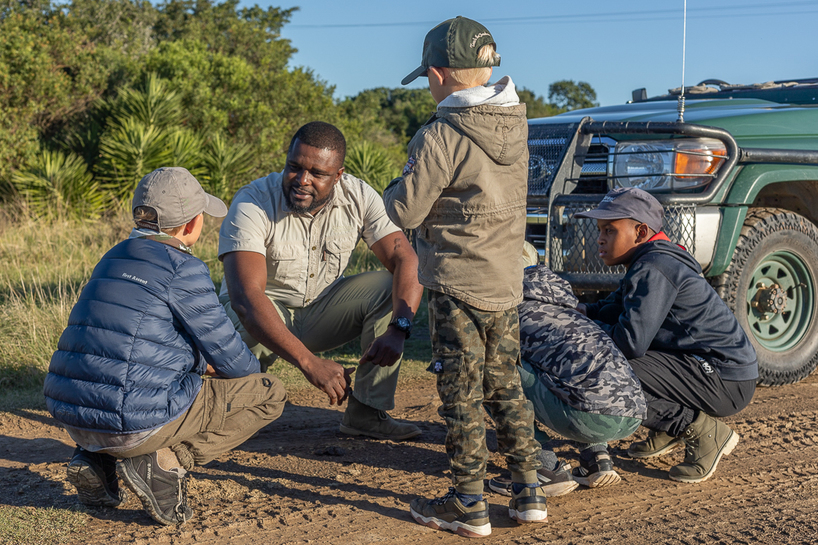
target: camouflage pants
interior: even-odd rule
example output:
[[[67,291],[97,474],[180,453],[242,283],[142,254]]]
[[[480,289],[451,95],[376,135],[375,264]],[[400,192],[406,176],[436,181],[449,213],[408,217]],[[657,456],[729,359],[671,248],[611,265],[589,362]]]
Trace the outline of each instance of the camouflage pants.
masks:
[[[516,308],[497,312],[481,311],[451,296],[429,290],[428,295],[433,357],[429,370],[437,375],[437,388],[442,403],[438,413],[444,418],[448,430],[445,445],[450,462],[453,484],[458,491],[465,494],[482,494],[488,451],[486,447],[484,416],[480,406],[485,407],[496,424],[499,451],[505,455],[515,482],[537,482],[536,472],[541,466],[538,456],[541,447],[534,437],[534,415],[531,402],[524,396],[517,368],[519,357],[519,322]]]

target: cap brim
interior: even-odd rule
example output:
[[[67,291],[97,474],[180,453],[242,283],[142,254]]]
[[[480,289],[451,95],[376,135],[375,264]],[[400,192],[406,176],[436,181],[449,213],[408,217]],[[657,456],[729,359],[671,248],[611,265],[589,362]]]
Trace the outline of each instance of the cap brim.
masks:
[[[427,67],[421,66],[415,70],[404,78],[401,82],[402,85],[407,85],[413,81],[417,78],[422,76],[426,76],[427,72]]]
[[[619,212],[607,210],[594,209],[589,211],[577,213],[572,217],[581,218],[599,219],[606,220],[627,219],[631,219],[629,215],[624,215]]]
[[[205,193],[206,197],[206,204],[203,212],[211,216],[220,218],[226,216],[228,208],[222,200],[212,195]]]

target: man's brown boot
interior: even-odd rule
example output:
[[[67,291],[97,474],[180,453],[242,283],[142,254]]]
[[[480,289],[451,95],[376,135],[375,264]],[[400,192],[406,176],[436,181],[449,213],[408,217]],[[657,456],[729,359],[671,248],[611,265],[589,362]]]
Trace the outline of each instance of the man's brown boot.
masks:
[[[671,468],[669,474],[670,478],[677,481],[691,483],[701,482],[709,478],[715,471],[721,457],[732,452],[739,440],[739,435],[723,423],[700,411],[695,420],[685,430],[682,436],[686,445],[684,462]]]
[[[628,449],[628,453],[631,458],[640,459],[655,457],[670,452],[678,446],[683,446],[685,441],[680,437],[675,437],[661,431],[650,430],[647,439],[643,441],[638,441],[631,444]]]
[[[396,421],[384,411],[365,405],[356,399],[354,395],[350,395],[340,428],[341,432],[350,435],[361,435],[383,440],[406,440],[420,435],[421,431],[418,427],[412,424]]]

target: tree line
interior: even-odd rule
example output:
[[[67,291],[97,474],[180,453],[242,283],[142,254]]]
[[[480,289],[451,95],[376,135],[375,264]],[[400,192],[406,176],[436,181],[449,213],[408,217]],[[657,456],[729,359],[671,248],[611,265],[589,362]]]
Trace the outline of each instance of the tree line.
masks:
[[[306,68],[288,66],[296,48],[280,34],[297,8],[239,8],[237,0],[169,0],[155,5],[145,0],[72,0],[64,4],[43,0],[0,0],[0,200],[24,202],[32,215],[94,218],[125,203],[139,179],[158,166],[183,166],[195,174],[209,192],[227,200],[246,182],[282,167],[290,135],[302,124],[319,118],[337,125],[348,138],[347,170],[381,189],[402,167],[408,141],[435,109],[434,101],[426,89],[376,88],[342,99],[333,99],[334,87]],[[523,87],[518,90],[532,117],[541,117],[595,104],[596,94],[589,84],[565,80],[550,85],[548,100]]]

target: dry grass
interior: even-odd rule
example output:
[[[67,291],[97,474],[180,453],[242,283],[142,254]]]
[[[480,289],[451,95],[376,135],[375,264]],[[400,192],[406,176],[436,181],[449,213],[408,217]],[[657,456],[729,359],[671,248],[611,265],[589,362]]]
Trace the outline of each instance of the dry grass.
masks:
[[[42,397],[39,393],[50,360],[74,304],[100,258],[114,245],[128,236],[132,225],[125,213],[97,221],[74,222],[62,220],[40,222],[24,217],[15,217],[7,210],[0,210],[0,296],[0,392],[0,407],[8,409],[17,403],[29,408],[42,408]],[[203,234],[195,248],[195,254],[207,263],[218,291],[223,277],[223,267],[217,257],[219,220],[207,217]],[[408,379],[420,377],[427,364],[429,349],[428,340],[411,339],[408,345],[402,375]],[[294,389],[310,387],[299,371],[280,360],[270,371],[280,377],[288,388]],[[370,270],[380,265],[362,243],[353,255],[347,274]],[[360,355],[356,341],[325,355],[347,364],[354,364]],[[425,305],[423,304],[414,328],[419,331],[426,330]]]

